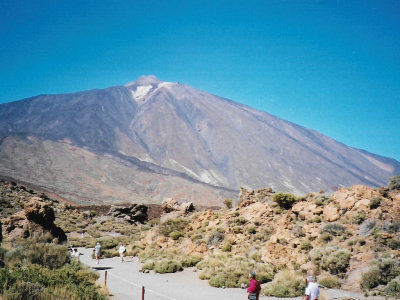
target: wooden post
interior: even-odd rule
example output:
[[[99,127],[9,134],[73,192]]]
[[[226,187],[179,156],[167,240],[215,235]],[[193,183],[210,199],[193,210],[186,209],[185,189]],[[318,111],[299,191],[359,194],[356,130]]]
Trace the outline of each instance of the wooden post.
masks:
[[[140,299],[144,300],[145,288],[146,287],[142,286],[142,298]]]
[[[107,285],[107,269],[105,272],[104,283],[105,288]]]

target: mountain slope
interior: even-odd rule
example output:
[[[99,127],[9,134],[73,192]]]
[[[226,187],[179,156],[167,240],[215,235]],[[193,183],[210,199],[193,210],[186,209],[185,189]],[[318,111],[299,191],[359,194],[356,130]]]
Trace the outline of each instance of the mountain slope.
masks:
[[[178,83],[162,82],[152,76],[146,76],[126,85],[106,89],[59,95],[42,95],[17,102],[0,105],[0,136],[3,142],[0,146],[0,174],[33,183],[42,180],[41,185],[46,185],[43,175],[57,173],[53,162],[62,160],[63,172],[57,175],[57,182],[51,189],[60,192],[66,184],[70,187],[75,200],[80,198],[106,200],[97,194],[93,176],[97,171],[95,166],[88,167],[88,157],[77,166],[70,164],[75,159],[70,155],[58,156],[69,147],[92,154],[108,166],[104,172],[115,185],[106,183],[110,190],[108,201],[118,200],[112,191],[123,186],[130,186],[122,200],[137,200],[138,190],[145,191],[148,183],[127,183],[114,171],[124,165],[124,171],[137,169],[167,181],[179,178],[177,186],[184,190],[189,187],[192,195],[201,190],[213,191],[213,200],[207,199],[212,204],[221,203],[221,198],[232,195],[242,186],[253,188],[269,186],[276,190],[292,192],[300,194],[320,190],[332,191],[338,187],[359,184],[378,186],[386,184],[389,177],[400,171],[400,162],[349,147],[316,132],[226,99],[212,95]],[[179,188],[173,192],[152,187],[157,195],[142,193],[141,201],[158,202],[163,197],[180,195]],[[24,162],[32,162],[33,156],[38,157],[44,150],[38,146],[46,143],[54,145],[40,162],[32,163],[24,167],[13,161],[13,156]],[[64,173],[74,172],[82,167],[84,176],[67,178]],[[83,196],[77,187],[82,184],[94,187]],[[26,168],[42,169],[33,176],[27,175]],[[38,150],[33,151],[28,149],[32,142]],[[179,196],[184,200],[188,195],[187,190]],[[13,154],[10,154],[9,142],[13,144]],[[50,155],[54,157],[52,164],[47,160]]]

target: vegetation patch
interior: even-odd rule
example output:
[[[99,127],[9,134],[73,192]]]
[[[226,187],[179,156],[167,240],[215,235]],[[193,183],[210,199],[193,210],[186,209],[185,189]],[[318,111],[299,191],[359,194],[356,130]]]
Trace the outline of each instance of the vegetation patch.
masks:
[[[262,289],[261,294],[263,295],[277,297],[282,298],[295,297],[303,295],[305,287],[304,275],[300,273],[294,271],[286,270],[280,270],[275,276],[272,282],[267,283]]]

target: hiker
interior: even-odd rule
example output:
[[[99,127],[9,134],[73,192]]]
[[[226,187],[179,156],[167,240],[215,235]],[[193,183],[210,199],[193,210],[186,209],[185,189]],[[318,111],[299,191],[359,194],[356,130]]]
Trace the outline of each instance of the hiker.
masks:
[[[96,263],[99,264],[99,258],[101,250],[101,246],[99,242],[97,242],[95,248],[94,246],[95,255]]]
[[[124,253],[126,252],[126,248],[124,244],[122,243],[121,243],[118,251],[119,251],[120,256],[121,260],[121,263],[124,262]]]
[[[81,255],[83,254],[79,252],[77,248],[75,248],[74,247],[73,252],[71,255],[72,257],[76,257],[78,260],[79,262],[80,256]]]
[[[319,289],[318,284],[313,276],[307,276],[306,281],[305,296],[304,300],[318,300],[319,294]]]
[[[249,286],[247,289],[248,295],[248,299],[251,300],[258,300],[261,289],[260,283],[255,279],[256,275],[254,271],[250,271],[249,273],[249,277],[250,283],[249,281]]]

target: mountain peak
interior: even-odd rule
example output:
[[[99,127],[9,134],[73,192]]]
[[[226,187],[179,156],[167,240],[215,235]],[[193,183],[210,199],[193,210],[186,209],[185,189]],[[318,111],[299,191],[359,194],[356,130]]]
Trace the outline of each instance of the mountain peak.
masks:
[[[162,82],[163,81],[161,81],[153,75],[143,75],[136,80],[125,85],[127,87],[129,87],[135,85],[147,85],[158,84]]]

